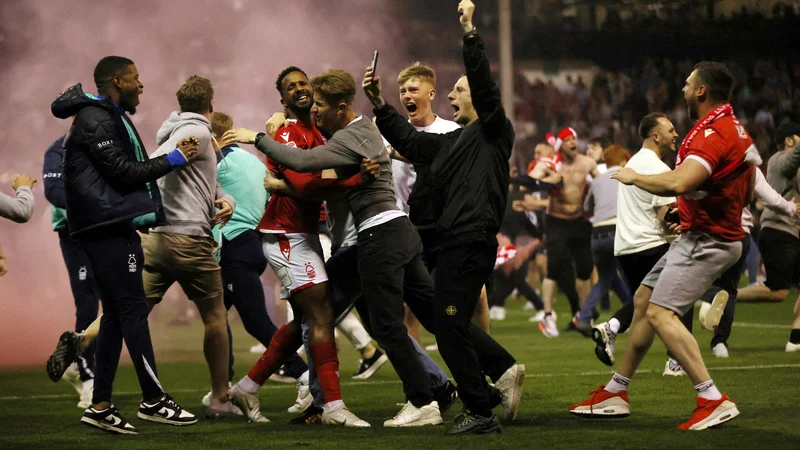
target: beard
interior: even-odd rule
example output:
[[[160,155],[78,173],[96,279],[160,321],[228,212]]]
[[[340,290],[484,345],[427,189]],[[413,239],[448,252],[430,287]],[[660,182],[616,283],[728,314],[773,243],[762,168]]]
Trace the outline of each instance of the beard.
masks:
[[[687,100],[687,106],[689,118],[692,120],[699,120],[697,105],[697,104],[696,100],[692,99],[688,99],[690,100]]]
[[[130,114],[130,115],[134,115],[139,102],[138,97],[138,90],[127,93],[124,93],[120,98],[119,103],[119,107]]]

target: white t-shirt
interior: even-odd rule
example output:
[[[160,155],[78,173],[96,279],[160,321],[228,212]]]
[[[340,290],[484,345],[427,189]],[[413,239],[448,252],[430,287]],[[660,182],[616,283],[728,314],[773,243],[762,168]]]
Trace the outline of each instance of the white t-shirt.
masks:
[[[673,197],[660,197],[647,192],[637,187],[620,184],[618,190],[617,220],[614,250],[614,255],[621,255],[637,253],[669,242],[677,236],[665,232],[658,218],[658,209],[662,206],[669,205],[677,200]],[[627,162],[625,167],[631,169],[640,174],[653,175],[670,171],[669,167],[651,150],[643,148]]]
[[[401,210],[407,213],[409,212],[407,201],[416,179],[416,173],[412,165],[398,160],[392,160],[392,165],[393,179],[397,203]],[[445,134],[460,128],[458,124],[452,121],[436,116],[434,121],[426,127],[415,127],[416,131],[438,134]],[[389,148],[390,144],[384,139],[385,146]]]

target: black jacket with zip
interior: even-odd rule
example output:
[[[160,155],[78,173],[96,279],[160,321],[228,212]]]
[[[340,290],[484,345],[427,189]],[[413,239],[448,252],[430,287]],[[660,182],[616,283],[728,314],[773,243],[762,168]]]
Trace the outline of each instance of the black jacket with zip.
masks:
[[[490,66],[480,37],[475,34],[464,38],[463,56],[473,105],[479,118],[467,127],[445,134],[418,133],[390,104],[374,110],[381,133],[398,153],[413,163],[430,165],[435,186],[432,194],[436,217],[436,234],[439,245],[444,248],[478,242],[496,245],[496,234],[499,230],[506,207],[509,179],[509,160],[515,136],[514,130],[504,111],[499,90],[492,78]]]
[[[170,172],[172,168],[166,156],[149,159],[140,138],[133,125],[109,96],[102,100],[83,92],[81,84],[77,84],[64,91],[51,105],[51,111],[55,117],[63,119],[75,116],[64,143],[63,178],[68,224],[72,236],[79,236],[111,225],[132,222],[138,227],[144,229],[166,223],[159,190],[154,181]],[[135,135],[139,150],[132,140]],[[129,126],[133,136],[128,131]]]

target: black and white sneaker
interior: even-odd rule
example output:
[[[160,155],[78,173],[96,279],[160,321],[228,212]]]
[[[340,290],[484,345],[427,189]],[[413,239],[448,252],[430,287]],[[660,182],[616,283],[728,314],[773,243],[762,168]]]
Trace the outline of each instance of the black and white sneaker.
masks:
[[[65,331],[60,337],[56,348],[48,359],[46,367],[48,377],[54,382],[58,382],[62,377],[64,373],[71,364],[77,360],[80,352],[80,343],[83,337],[79,334],[71,331]]]
[[[376,349],[374,354],[371,358],[358,360],[360,363],[358,372],[354,374],[352,378],[360,380],[368,379],[370,377],[383,365],[388,361],[388,357],[380,350]]]
[[[445,385],[445,386],[439,389],[434,392],[434,400],[438,403],[441,414],[444,414],[458,399],[458,394],[457,387],[452,382],[448,380]],[[502,394],[500,394],[501,399],[502,401]]]
[[[81,423],[93,427],[106,431],[119,434],[137,434],[136,429],[126,421],[112,404],[111,406],[103,410],[97,410],[91,407],[86,409],[81,419]]]
[[[137,415],[138,418],[154,422],[174,425],[179,426],[191,425],[197,423],[197,417],[193,414],[180,407],[168,394],[163,394],[165,395],[154,404],[149,404],[145,402],[141,402]]]

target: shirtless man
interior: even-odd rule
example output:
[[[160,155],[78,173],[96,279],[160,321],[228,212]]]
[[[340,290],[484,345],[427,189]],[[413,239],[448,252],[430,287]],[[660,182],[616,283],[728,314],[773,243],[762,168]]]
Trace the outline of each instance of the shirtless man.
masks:
[[[544,319],[539,324],[539,328],[546,337],[557,337],[559,333],[552,311],[556,286],[567,296],[574,317],[578,312],[581,304],[587,297],[591,288],[590,278],[593,270],[593,263],[591,249],[591,225],[583,216],[583,201],[587,188],[587,175],[594,177],[599,175],[596,163],[592,158],[577,153],[577,134],[573,128],[564,128],[559,134],[554,148],[558,151],[554,165],[563,184],[560,189],[551,190],[546,208],[545,233],[545,245],[547,253],[547,276],[543,283]],[[529,176],[545,181],[553,175],[553,169],[547,164],[537,164]]]

